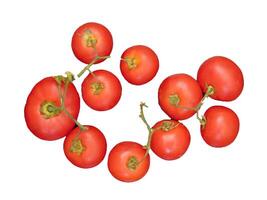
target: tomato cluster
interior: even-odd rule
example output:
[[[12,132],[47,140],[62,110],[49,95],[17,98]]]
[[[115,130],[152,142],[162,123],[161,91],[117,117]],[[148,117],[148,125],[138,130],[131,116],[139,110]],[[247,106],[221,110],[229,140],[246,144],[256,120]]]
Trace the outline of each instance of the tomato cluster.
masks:
[[[199,113],[200,109],[207,97],[221,101],[233,101],[241,94],[244,84],[243,76],[239,67],[230,59],[220,56],[214,56],[203,62],[199,68],[196,79],[189,75],[181,73],[168,76],[160,85],[158,91],[158,101],[160,108],[171,118],[158,121],[151,128],[144,115],[145,102],[140,104],[140,118],[148,129],[148,139],[145,146],[132,141],[120,142],[112,148],[108,156],[108,168],[112,176],[121,181],[130,182],[140,180],[147,172],[150,165],[150,149],[159,157],[165,160],[174,160],[180,158],[188,149],[191,137],[188,129],[181,121],[196,115],[199,122],[201,135],[206,143],[213,147],[224,147],[232,143],[237,136],[239,129],[239,118],[233,110],[223,106],[212,106],[201,117]],[[51,76],[43,79],[34,86],[27,98],[24,113],[27,126],[34,135],[44,140],[55,140],[65,137],[64,144],[64,152],[68,160],[75,165],[82,168],[90,168],[99,164],[105,158],[107,147],[107,142],[103,133],[97,128],[91,125],[82,125],[77,120],[80,108],[80,97],[73,83],[75,76],[70,72],[66,72],[66,75]],[[91,108],[98,111],[105,111],[113,108],[120,100],[122,93],[122,86],[119,79],[111,72],[104,70],[90,71],[92,65],[102,62],[110,56],[113,46],[113,40],[110,31],[103,25],[91,22],[80,26],[74,33],[71,44],[74,55],[86,65],[76,77],[80,78],[87,70],[89,73],[82,83],[81,92],[83,101]],[[142,45],[138,45],[127,48],[123,53],[120,62],[120,69],[123,76],[130,84],[139,85],[146,84],[155,77],[159,69],[159,59],[155,52],[149,47]]]

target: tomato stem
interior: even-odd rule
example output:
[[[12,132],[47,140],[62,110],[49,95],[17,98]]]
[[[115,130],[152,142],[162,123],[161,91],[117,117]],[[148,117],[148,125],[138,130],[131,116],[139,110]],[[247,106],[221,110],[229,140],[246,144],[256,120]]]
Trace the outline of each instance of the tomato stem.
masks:
[[[195,109],[196,111],[196,116],[201,125],[202,128],[204,128],[206,124],[206,120],[205,116],[201,116],[200,118],[199,113],[199,111],[203,104],[206,98],[207,98],[211,95],[214,94],[215,91],[213,86],[209,85],[207,85],[207,89],[203,97],[200,102],[196,107]]]
[[[188,107],[179,105],[180,102],[180,98],[177,94],[173,94],[169,96],[169,103],[177,108],[185,109],[190,110],[195,110],[195,107]]]
[[[74,121],[74,122],[82,131],[87,129],[85,128],[87,127],[85,127],[74,118],[64,107],[63,110],[69,118],[73,121]]]
[[[84,72],[88,70],[90,73],[90,70],[89,70],[91,66],[97,62],[99,60],[101,60],[106,59],[111,57],[109,56],[99,56],[97,55],[92,61],[92,62],[87,65],[81,70],[77,76],[78,76],[79,79],[84,73]]]
[[[139,162],[139,163],[143,162],[143,161],[149,153],[149,151],[151,147],[151,142],[153,131],[153,130],[148,123],[145,118],[144,113],[144,107],[149,107],[143,102],[141,102],[140,105],[140,114],[139,116],[141,119],[145,124],[149,133],[148,136],[147,144],[145,146],[146,151],[144,156],[142,160],[140,161]]]
[[[205,99],[209,97],[210,95],[214,94],[214,90],[213,86],[209,86],[211,85],[207,86],[207,89],[203,97],[199,103],[195,108],[196,111],[200,110],[200,109],[203,104]]]
[[[68,111],[65,106],[65,100],[69,84],[70,83],[74,80],[74,75],[70,72],[66,72],[67,77],[61,76],[56,76],[55,78],[57,82],[58,87],[58,91],[60,99],[61,105],[60,107],[56,107],[65,113],[80,129],[81,130],[86,130],[86,127],[85,127],[74,118]],[[61,85],[63,81],[64,85],[64,92],[62,93]]]
[[[174,106],[178,108],[190,110],[194,110],[194,111],[198,112],[203,104],[205,99],[209,97],[210,95],[214,94],[214,90],[213,86],[209,86],[211,85],[207,86],[207,89],[204,95],[200,101],[197,106],[193,107],[188,107],[179,105],[180,101],[180,99],[178,95],[177,94],[173,94],[169,96],[169,103]]]
[[[203,114],[200,118],[199,113],[199,112],[197,112],[196,115],[197,118],[200,123],[202,128],[204,128],[206,124],[206,119],[204,115]]]

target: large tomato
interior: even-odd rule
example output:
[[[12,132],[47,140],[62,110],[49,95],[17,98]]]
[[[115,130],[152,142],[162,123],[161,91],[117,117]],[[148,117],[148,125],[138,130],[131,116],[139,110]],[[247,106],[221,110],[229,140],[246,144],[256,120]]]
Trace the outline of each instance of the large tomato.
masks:
[[[161,84],[158,91],[158,98],[159,104],[162,110],[171,118],[175,120],[183,120],[188,118],[195,114],[196,108],[200,102],[203,96],[201,89],[197,81],[189,75],[185,74],[175,74],[166,78]]]
[[[205,142],[209,145],[215,147],[224,147],[230,144],[234,141],[237,136],[239,129],[239,119],[235,112],[228,108],[223,106],[212,106],[214,107],[211,107],[205,112],[204,117],[206,124],[201,126],[201,134]]]
[[[69,161],[75,165],[82,168],[89,168],[93,167],[97,165],[104,159],[106,152],[107,145],[105,137],[101,131],[95,127],[94,126],[90,126],[86,125],[86,130],[82,130],[81,131],[79,127],[77,127],[70,132],[71,133],[66,136],[64,143],[64,152]]]
[[[25,116],[26,123],[31,132],[36,136],[42,139],[47,140],[55,140],[61,138],[65,136],[72,130],[75,125],[75,123],[67,116],[65,112],[53,109],[54,106],[61,107],[61,102],[59,93],[58,84],[54,77],[45,78],[36,84],[31,91],[27,99],[24,112]],[[65,107],[68,112],[76,119],[77,119],[79,113],[80,105],[80,100],[79,96],[75,87],[72,83],[69,83],[65,99]],[[64,91],[65,84],[63,82],[61,85],[61,90]]]
[[[92,62],[96,56],[109,56],[112,50],[113,46],[113,41],[112,36],[109,30],[104,26],[98,23],[91,22],[82,25],[75,31],[73,36],[72,39],[72,44],[71,44],[74,55],[82,62],[88,64]],[[104,61],[104,59],[100,59],[95,62],[95,64]]]
[[[159,67],[159,62],[158,58],[156,54],[153,50],[146,46],[141,45],[137,45],[129,48],[124,51],[121,57],[120,67],[123,77],[130,83],[136,85],[141,85],[146,83],[153,79],[156,74],[157,74]]]
[[[122,89],[121,83],[120,82],[118,78],[112,73],[108,71],[104,70],[96,70],[88,75],[84,80],[82,84],[82,95],[83,99],[88,106],[95,110],[99,111],[103,111],[108,110],[114,107],[119,101],[121,97]]]
[[[217,100],[226,101],[231,101],[237,98],[241,93],[243,89],[244,83],[242,71],[240,69],[233,61],[225,57],[220,56],[216,56],[208,59],[201,65],[198,71],[197,79],[203,91],[206,92],[208,86],[212,86],[214,89],[214,93],[210,97]]]
[[[185,153],[189,146],[190,142],[190,134],[188,130],[182,123],[172,120],[164,120],[157,122],[152,128],[153,132],[151,142],[151,148],[154,153],[161,158],[167,160],[174,160],[180,157]]]
[[[146,151],[143,146],[137,143],[133,142],[122,142],[113,147],[113,148],[110,152],[108,159],[108,166],[109,170],[112,175],[112,176],[121,181],[126,182],[131,182],[136,181],[142,178],[147,172],[149,168],[150,162],[150,158],[148,153],[146,157],[144,157],[146,152]]]

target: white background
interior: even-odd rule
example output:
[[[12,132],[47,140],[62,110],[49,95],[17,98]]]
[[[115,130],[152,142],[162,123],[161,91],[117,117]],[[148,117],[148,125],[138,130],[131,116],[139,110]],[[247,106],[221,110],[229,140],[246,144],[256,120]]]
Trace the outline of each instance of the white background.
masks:
[[[238,199],[267,199],[267,171],[266,157],[267,147],[266,114],[267,92],[266,88],[267,16],[265,1],[232,1],[199,0],[193,1],[147,1],[143,0],[127,1],[98,0],[74,1],[70,3],[66,1],[13,1],[0,2],[0,40],[1,98],[0,187],[0,199],[136,199]],[[152,153],[150,170],[144,178],[137,182],[128,184],[117,181],[107,171],[107,158],[97,167],[85,170],[75,167],[65,158],[62,148],[63,139],[51,142],[42,141],[31,134],[25,124],[23,111],[26,98],[34,84],[46,76],[61,74],[68,70],[76,74],[85,66],[73,56],[70,45],[72,35],[75,29],[82,24],[91,21],[102,23],[113,33],[114,45],[111,59],[94,67],[94,69],[106,69],[116,74],[122,82],[123,94],[121,101],[113,110],[102,112],[93,111],[81,101],[81,110],[79,119],[82,123],[97,126],[105,135],[108,142],[108,152],[118,141],[131,140],[145,144],[147,135],[146,128],[138,117],[139,101],[144,101],[150,106],[146,111],[147,120],[153,125],[157,121],[168,117],[157,106],[157,89],[160,83],[166,76],[176,73],[188,73],[195,77],[200,64],[209,57],[216,55],[224,55],[234,60],[242,69],[245,79],[245,87],[242,94],[236,101],[224,103],[208,99],[200,112],[204,112],[211,105],[225,105],[233,109],[240,116],[241,126],[237,140],[229,147],[218,149],[212,148],[205,144],[200,135],[198,122],[193,118],[183,122],[191,132],[191,145],[186,154],[179,160],[167,162],[158,158]],[[154,80],[143,86],[132,86],[125,81],[119,71],[119,57],[125,49],[136,44],[145,44],[155,50],[160,60],[160,69]],[[79,91],[82,80],[78,80],[74,83]]]

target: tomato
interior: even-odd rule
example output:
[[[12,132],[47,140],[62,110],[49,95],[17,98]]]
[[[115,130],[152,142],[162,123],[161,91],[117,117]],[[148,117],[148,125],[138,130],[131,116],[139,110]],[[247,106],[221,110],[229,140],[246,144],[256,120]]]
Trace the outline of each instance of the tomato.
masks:
[[[107,145],[105,137],[101,131],[95,127],[87,125],[83,127],[86,127],[87,129],[82,131],[79,127],[77,127],[70,132],[66,137],[64,141],[64,152],[67,158],[70,162],[76,166],[83,168],[91,168],[99,164],[104,158],[106,153]]]
[[[26,123],[29,129],[33,134],[41,139],[46,140],[55,140],[61,138],[65,136],[72,130],[75,125],[75,123],[67,116],[65,112],[61,111],[52,111],[51,109],[52,105],[60,107],[61,104],[58,87],[58,83],[54,77],[48,77],[43,79],[34,86],[29,95],[27,99],[24,112]],[[65,107],[68,112],[76,119],[77,119],[79,113],[80,105],[80,99],[77,91],[75,87],[72,83],[69,83],[67,90],[65,101]],[[61,90],[63,91],[65,86],[64,83],[61,86]]]
[[[112,36],[109,30],[104,26],[98,23],[91,22],[82,25],[75,31],[73,36],[72,39],[72,44],[71,44],[73,52],[77,59],[78,59],[82,62],[88,64],[92,62],[96,56],[106,56],[110,55],[111,52],[113,47],[113,41]],[[104,59],[100,59],[95,62],[95,64],[104,61]]]
[[[121,97],[122,89],[121,83],[120,82],[118,78],[112,73],[108,71],[104,70],[96,70],[88,75],[84,80],[82,84],[82,95],[83,99],[88,106],[95,110],[99,111],[103,111],[108,110],[114,107],[119,101]]]
[[[113,177],[114,177],[119,180],[125,182],[131,182],[136,181],[144,177],[147,172],[149,168],[150,162],[150,158],[148,153],[145,157],[146,150],[143,146],[137,143],[133,142],[122,142],[118,144],[110,151],[108,159],[108,168]]]
[[[169,117],[175,120],[183,120],[188,118],[194,115],[196,111],[195,108],[197,107],[203,96],[203,94],[199,85],[198,82],[189,75],[185,74],[175,74],[166,78],[161,84],[158,91],[158,101],[161,108]]]
[[[153,50],[146,46],[141,45],[137,45],[129,48],[125,50],[121,57],[120,68],[122,74],[125,79],[130,83],[136,85],[141,85],[146,83],[153,79],[157,73],[159,68],[159,62],[158,58],[156,54]]]
[[[203,126],[201,126],[201,134],[205,142],[209,145],[215,147],[224,147],[230,144],[234,141],[237,136],[239,129],[239,119],[235,112],[228,108],[223,106],[215,106],[211,107],[205,112],[204,117],[206,124]]]
[[[216,100],[227,101],[231,101],[236,99],[241,93],[244,85],[244,81],[242,72],[238,66],[231,60],[225,57],[220,56],[216,56],[208,59],[201,65],[198,71],[197,79],[204,93],[206,91],[208,84],[214,88],[214,93],[210,97]]]
[[[167,160],[174,160],[181,157],[186,151],[188,149],[190,142],[190,134],[188,130],[182,123],[172,120],[164,120],[157,122],[152,128],[153,132],[151,142],[151,148],[154,153],[161,158]]]

